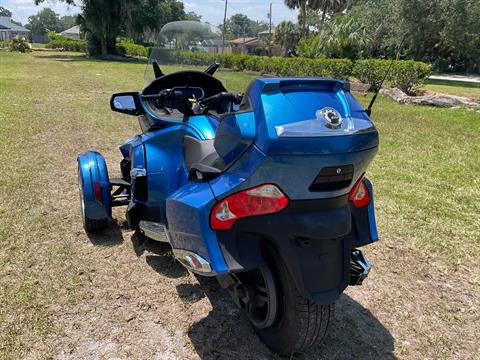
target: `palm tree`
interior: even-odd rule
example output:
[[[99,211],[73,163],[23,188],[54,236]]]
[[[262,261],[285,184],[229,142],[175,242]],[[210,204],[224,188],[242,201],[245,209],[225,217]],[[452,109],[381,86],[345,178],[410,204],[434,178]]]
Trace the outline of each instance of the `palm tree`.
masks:
[[[276,27],[274,37],[274,42],[278,45],[280,45],[286,54],[290,51],[295,49],[299,39],[298,27],[293,23],[289,21],[283,21]]]
[[[284,0],[286,6],[290,8],[291,9],[300,9],[300,13],[299,18],[301,22],[302,35],[306,35],[306,15],[308,0]]]
[[[308,0],[308,7],[314,10],[322,10],[322,24],[325,20],[327,13],[341,13],[346,9],[348,4],[348,0]]]

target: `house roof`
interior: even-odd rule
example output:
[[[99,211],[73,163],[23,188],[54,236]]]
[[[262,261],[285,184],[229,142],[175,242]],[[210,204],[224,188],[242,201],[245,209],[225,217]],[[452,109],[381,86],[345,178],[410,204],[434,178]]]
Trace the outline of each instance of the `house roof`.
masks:
[[[207,46],[221,46],[223,45],[223,41],[219,39],[208,39],[203,41],[203,44]],[[228,42],[229,41],[225,41],[226,45]]]
[[[80,35],[81,32],[79,24],[74,26],[61,32],[62,35],[68,34],[73,35]]]
[[[29,30],[12,22],[10,17],[2,16],[0,16],[0,27],[3,29],[5,29],[18,32],[28,32]]]
[[[243,38],[238,38],[230,41],[230,43],[232,43],[238,45],[247,45],[250,43],[259,40],[255,37],[241,37]]]
[[[270,35],[270,31],[268,30],[264,30],[266,31],[262,31],[258,33],[259,37],[261,35]],[[275,31],[273,28],[271,33],[272,35],[276,32]]]

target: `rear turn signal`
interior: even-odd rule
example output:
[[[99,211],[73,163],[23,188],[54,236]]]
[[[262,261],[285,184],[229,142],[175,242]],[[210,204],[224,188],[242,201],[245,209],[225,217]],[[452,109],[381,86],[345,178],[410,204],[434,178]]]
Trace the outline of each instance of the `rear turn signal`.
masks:
[[[242,218],[253,216],[269,214],[282,211],[288,204],[289,200],[277,186],[270,184],[267,184],[245,190],[231,195],[221,201],[214,206],[210,218],[211,228],[214,230],[227,230],[231,229],[236,221]]]
[[[363,181],[364,175],[362,175],[352,189],[349,194],[349,200],[353,205],[356,208],[361,208],[366,206],[369,205],[370,201],[370,195],[367,187]]]

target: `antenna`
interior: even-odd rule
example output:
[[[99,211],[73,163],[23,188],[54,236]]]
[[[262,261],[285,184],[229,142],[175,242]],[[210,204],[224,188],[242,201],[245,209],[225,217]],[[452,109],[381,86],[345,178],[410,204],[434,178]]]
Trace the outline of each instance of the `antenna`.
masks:
[[[374,105],[382,87],[383,87],[384,83],[386,80],[396,59],[398,59],[400,52],[406,37],[406,35],[404,35],[399,46],[397,50],[397,54],[396,58],[392,59],[388,68],[383,78],[381,83],[373,97],[367,109],[365,110],[368,116],[370,116],[372,112],[373,105]]]

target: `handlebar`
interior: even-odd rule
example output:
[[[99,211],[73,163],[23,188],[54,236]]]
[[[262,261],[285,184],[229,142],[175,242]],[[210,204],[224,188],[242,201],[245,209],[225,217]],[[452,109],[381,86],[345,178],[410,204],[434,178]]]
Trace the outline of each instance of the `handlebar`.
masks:
[[[198,102],[191,104],[189,99],[180,91],[176,91],[172,89],[166,89],[159,92],[159,94],[153,95],[142,95],[142,99],[151,100],[158,100],[164,107],[176,109],[187,115],[200,114],[204,114],[211,108],[225,101],[230,101],[237,105],[241,103],[243,98],[243,93],[233,93],[223,92],[210,97]]]

